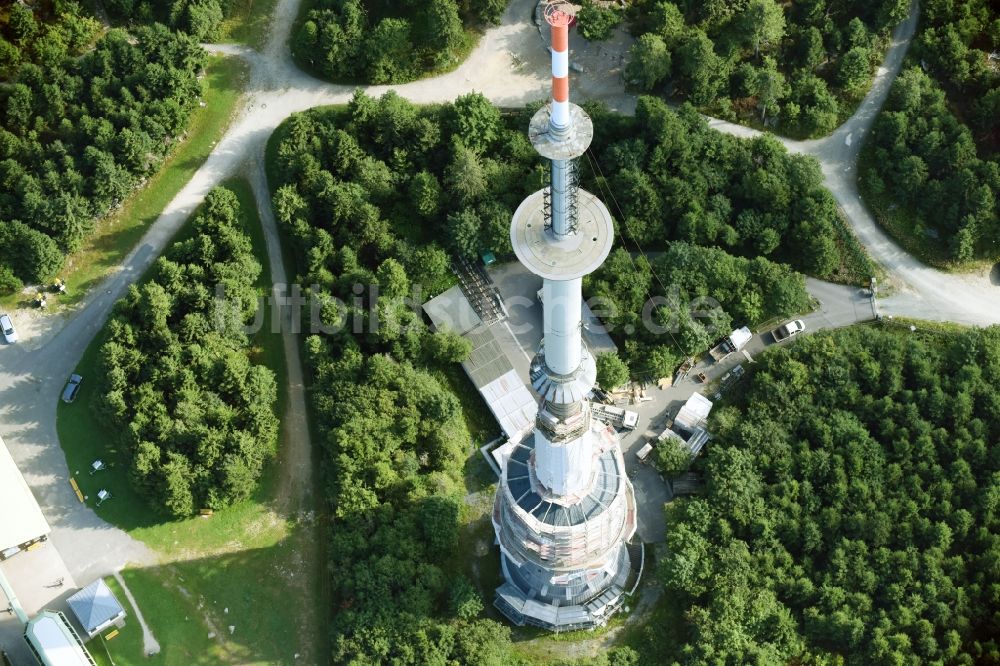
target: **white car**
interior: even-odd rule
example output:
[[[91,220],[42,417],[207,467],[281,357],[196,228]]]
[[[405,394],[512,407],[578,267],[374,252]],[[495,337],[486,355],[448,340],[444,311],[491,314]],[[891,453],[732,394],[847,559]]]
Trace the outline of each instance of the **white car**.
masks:
[[[18,336],[9,315],[5,314],[0,315],[0,329],[6,342],[9,343],[14,343],[18,341]]]
[[[772,333],[775,342],[780,342],[797,334],[805,330],[804,324],[802,320],[793,320],[773,330]]]

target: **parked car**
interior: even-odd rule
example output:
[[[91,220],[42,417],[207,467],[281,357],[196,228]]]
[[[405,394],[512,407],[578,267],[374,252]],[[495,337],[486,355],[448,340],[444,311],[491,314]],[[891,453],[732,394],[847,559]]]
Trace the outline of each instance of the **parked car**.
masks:
[[[18,337],[15,329],[9,315],[5,314],[0,315],[0,329],[6,342],[9,343],[14,343],[18,341]]]
[[[595,386],[592,390],[594,398],[597,401],[606,404],[611,404],[612,401],[609,395],[603,390]]]
[[[637,451],[636,455],[639,461],[645,463],[647,462],[654,449],[656,441],[649,441]]]
[[[772,333],[775,342],[780,342],[794,336],[806,329],[802,320],[793,320],[773,330]]]
[[[62,394],[62,400],[66,403],[72,403],[75,399],[79,390],[83,377],[77,374],[72,374]]]

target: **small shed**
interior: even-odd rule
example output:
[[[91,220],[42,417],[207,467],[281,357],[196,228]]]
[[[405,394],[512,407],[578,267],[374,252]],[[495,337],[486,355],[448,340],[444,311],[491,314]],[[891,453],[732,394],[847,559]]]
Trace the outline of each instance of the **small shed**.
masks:
[[[112,625],[121,623],[125,616],[125,611],[110,589],[102,579],[98,579],[66,600],[73,613],[88,636],[92,637]]]

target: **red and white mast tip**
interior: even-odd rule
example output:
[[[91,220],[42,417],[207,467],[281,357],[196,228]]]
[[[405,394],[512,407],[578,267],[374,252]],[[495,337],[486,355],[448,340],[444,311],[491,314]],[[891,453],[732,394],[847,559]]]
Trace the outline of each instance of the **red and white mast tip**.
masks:
[[[550,119],[552,127],[560,132],[568,129],[570,124],[569,99],[569,88],[568,31],[574,17],[564,9],[566,2],[554,2],[546,6],[544,13],[545,18],[551,27],[552,85],[552,111]]]

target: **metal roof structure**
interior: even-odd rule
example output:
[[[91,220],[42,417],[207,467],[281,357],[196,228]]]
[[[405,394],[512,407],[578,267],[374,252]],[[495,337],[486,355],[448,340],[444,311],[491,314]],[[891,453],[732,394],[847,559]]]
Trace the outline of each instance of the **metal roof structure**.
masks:
[[[537,405],[535,397],[521,380],[514,369],[510,368],[506,373],[482,387],[480,391],[505,434],[512,440],[517,440],[532,428],[537,412]]]
[[[24,636],[39,662],[45,666],[97,666],[64,615],[50,610],[44,610],[28,623]]]
[[[527,438],[514,448],[509,459],[507,471],[507,483],[518,506],[542,523],[558,527],[580,525],[595,519],[612,505],[618,493],[624,471],[619,469],[616,458],[610,450],[603,453],[596,460],[596,478],[583,497],[574,503],[556,502],[539,494],[536,483],[533,487],[529,462],[534,449],[534,438]]]
[[[483,323],[480,317],[474,310],[459,286],[456,285],[423,304],[422,307],[438,330],[449,330],[462,335],[479,326]]]
[[[32,542],[46,535],[51,531],[30,489],[20,472],[1,437],[0,439],[0,504],[3,508],[3,520],[0,520],[0,552]]]
[[[467,360],[462,363],[463,368],[481,395],[507,437],[516,441],[531,429],[537,413],[537,400],[515,369],[496,336],[497,330],[509,335],[500,323],[485,325],[473,310],[466,297],[458,287],[454,287],[423,305],[424,310],[430,318],[436,329],[458,332],[471,343],[472,349]]]
[[[88,636],[93,636],[125,617],[125,611],[103,579],[99,578],[67,599],[67,603]]]

